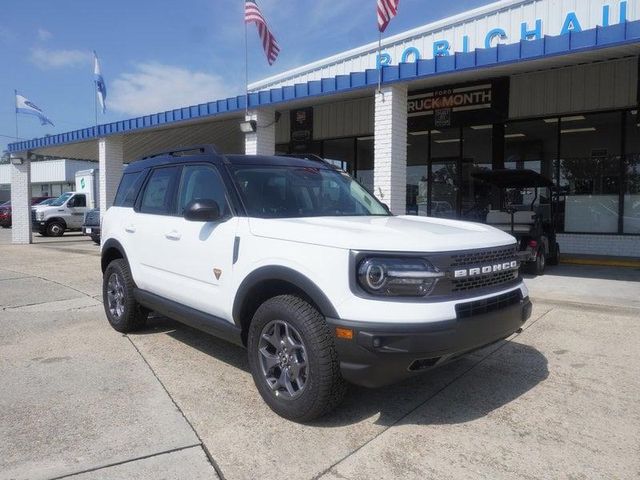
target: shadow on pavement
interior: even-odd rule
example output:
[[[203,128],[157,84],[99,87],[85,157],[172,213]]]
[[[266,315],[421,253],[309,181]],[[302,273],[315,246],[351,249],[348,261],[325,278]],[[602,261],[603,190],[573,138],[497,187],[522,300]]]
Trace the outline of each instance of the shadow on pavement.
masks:
[[[414,421],[418,424],[453,424],[469,422],[482,417],[516,399],[543,381],[548,377],[547,359],[541,352],[530,346],[509,341],[500,348],[501,357],[509,360],[497,361],[489,355],[483,358],[466,356],[452,363],[394,385],[378,389],[369,389],[351,386],[341,406],[330,414],[309,424],[321,428],[334,428],[357,423],[377,415],[376,424],[386,426],[394,425],[405,415],[433,398],[444,399],[447,408],[437,407],[427,415]],[[249,372],[246,350],[167,318],[158,316],[150,318],[149,329],[136,333],[140,335],[164,333],[181,342],[238,369]],[[457,381],[457,388],[444,388]],[[245,393],[238,392],[239,397]]]

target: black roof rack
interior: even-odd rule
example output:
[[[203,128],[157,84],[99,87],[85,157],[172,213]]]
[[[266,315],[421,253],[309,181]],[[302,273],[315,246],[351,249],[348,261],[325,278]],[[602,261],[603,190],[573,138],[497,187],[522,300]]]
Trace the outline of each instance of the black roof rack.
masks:
[[[170,156],[177,157],[182,156],[205,155],[214,155],[218,154],[218,153],[214,146],[210,144],[205,144],[199,145],[188,146],[172,149],[172,150],[155,153],[141,158],[140,160],[144,160],[153,158],[161,156]]]

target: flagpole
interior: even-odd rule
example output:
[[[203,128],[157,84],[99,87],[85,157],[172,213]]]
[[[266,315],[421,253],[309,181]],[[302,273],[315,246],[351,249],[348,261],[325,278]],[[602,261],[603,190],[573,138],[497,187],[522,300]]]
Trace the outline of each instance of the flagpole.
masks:
[[[378,69],[378,93],[381,93],[382,73],[382,65],[381,61],[382,47],[382,31],[379,30],[378,49],[377,65]]]
[[[94,104],[94,108],[95,120],[96,131],[97,131],[98,121],[98,107],[97,102],[98,104],[97,97],[97,82],[95,79],[93,82],[94,89],[93,87]]]
[[[246,96],[245,115],[248,116],[249,108],[249,85],[248,62],[248,29],[246,20],[245,16],[247,11],[243,11],[243,18],[245,38],[245,92]],[[245,4],[245,1],[242,2]]]
[[[17,102],[17,89],[14,89],[14,100],[15,120],[16,142],[19,138],[18,115]]]

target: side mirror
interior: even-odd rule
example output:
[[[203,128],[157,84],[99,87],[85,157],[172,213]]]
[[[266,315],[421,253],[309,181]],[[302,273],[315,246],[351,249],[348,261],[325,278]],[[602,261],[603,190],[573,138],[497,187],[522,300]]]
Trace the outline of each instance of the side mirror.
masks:
[[[188,221],[210,222],[219,220],[221,217],[220,209],[216,201],[209,199],[199,199],[191,201],[185,208],[184,213],[184,218]]]

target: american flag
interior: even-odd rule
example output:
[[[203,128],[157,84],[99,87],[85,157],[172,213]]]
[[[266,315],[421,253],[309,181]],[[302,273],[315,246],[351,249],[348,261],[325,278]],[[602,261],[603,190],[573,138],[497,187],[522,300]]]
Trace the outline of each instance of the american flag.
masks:
[[[267,23],[260,10],[255,0],[246,0],[245,5],[245,23],[255,23],[257,27],[269,65],[272,65],[275,61],[279,53],[280,48],[275,38],[269,29]]]
[[[378,27],[380,32],[384,32],[391,20],[397,15],[398,6],[400,0],[377,0],[377,9]]]

